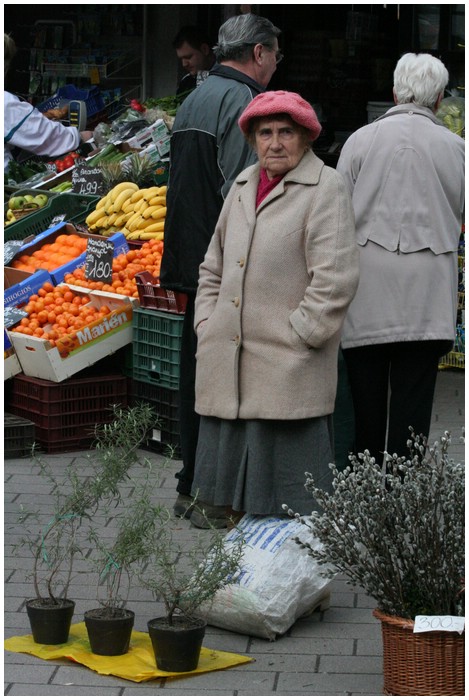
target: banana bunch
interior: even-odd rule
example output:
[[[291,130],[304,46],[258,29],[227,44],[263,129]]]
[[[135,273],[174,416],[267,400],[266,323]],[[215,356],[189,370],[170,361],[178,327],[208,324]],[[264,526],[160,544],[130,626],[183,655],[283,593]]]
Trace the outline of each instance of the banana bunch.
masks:
[[[164,225],[166,213],[166,186],[155,186],[141,189],[135,184],[131,182],[122,182],[117,185],[105,196],[97,202],[95,210],[89,214],[85,221],[90,232],[109,236],[116,232],[122,232],[128,240],[147,240],[151,239],[164,240]]]

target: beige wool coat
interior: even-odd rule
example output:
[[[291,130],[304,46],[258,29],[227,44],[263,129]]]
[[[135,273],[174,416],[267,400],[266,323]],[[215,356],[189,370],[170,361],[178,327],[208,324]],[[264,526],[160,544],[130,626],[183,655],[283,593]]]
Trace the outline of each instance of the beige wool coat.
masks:
[[[333,412],[337,385],[338,348],[344,316],[358,286],[358,255],[351,201],[342,178],[335,170],[326,166],[311,150],[300,161],[267,196],[256,211],[255,204],[260,164],[247,168],[236,179],[227,197],[200,271],[195,308],[195,326],[198,337],[196,380],[196,411],[201,415],[230,419],[301,419],[328,415]]]

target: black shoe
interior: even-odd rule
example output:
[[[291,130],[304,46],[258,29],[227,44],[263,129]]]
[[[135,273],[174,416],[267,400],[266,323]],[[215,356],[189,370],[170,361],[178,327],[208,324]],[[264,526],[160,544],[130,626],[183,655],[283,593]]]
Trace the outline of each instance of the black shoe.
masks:
[[[173,508],[174,515],[178,517],[190,519],[194,508],[195,503],[195,499],[188,495],[183,494],[179,494]]]
[[[210,529],[212,528],[219,529],[227,527],[228,523],[227,509],[223,506],[215,506],[198,501],[190,517],[191,524],[200,529]]]

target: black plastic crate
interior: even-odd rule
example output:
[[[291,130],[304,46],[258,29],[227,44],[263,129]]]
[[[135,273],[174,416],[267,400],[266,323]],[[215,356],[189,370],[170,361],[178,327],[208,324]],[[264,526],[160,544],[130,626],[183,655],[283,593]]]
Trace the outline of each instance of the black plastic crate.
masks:
[[[165,454],[170,454],[172,459],[181,460],[180,439],[179,408],[179,391],[157,386],[136,380],[129,380],[129,405],[135,406],[140,403],[148,403],[154,410],[157,417],[157,423],[148,433],[143,449]]]
[[[18,416],[8,413],[4,413],[4,455],[5,459],[27,456],[31,453],[31,448],[35,441],[35,426],[33,422]]]
[[[26,376],[22,373],[13,377],[9,407],[16,414],[33,422],[35,429],[35,439],[42,450],[48,453],[56,453],[82,450],[91,447],[95,439],[94,426],[111,422],[114,418],[112,405],[117,404],[123,407],[127,406],[127,378],[122,375],[94,376],[69,379],[58,383]]]

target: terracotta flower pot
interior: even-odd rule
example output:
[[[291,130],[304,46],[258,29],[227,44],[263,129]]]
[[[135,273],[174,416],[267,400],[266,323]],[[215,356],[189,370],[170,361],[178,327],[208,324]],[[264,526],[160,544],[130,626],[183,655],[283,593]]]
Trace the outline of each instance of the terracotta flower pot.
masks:
[[[50,599],[31,599],[26,602],[26,608],[32,632],[34,643],[52,645],[66,643],[68,639],[71,623],[75,607],[75,602],[67,599],[58,599],[60,604],[56,604]]]
[[[465,695],[464,682],[465,678],[464,661],[465,635],[454,632],[443,632],[413,633],[414,621],[387,615],[376,609],[372,614],[381,622],[383,643],[383,659],[384,695],[412,696],[431,695],[440,696]]]
[[[94,654],[105,656],[114,656],[126,654],[129,650],[131,634],[133,628],[135,615],[133,611],[122,609],[116,609],[111,612],[105,608],[98,608],[85,612],[84,617],[85,624],[87,631],[91,649]]]
[[[183,672],[195,670],[198,664],[203,640],[206,628],[206,621],[189,619],[182,616],[175,616],[172,625],[168,624],[167,618],[154,618],[148,622],[148,629],[155,657],[157,668],[161,670],[177,672]]]

